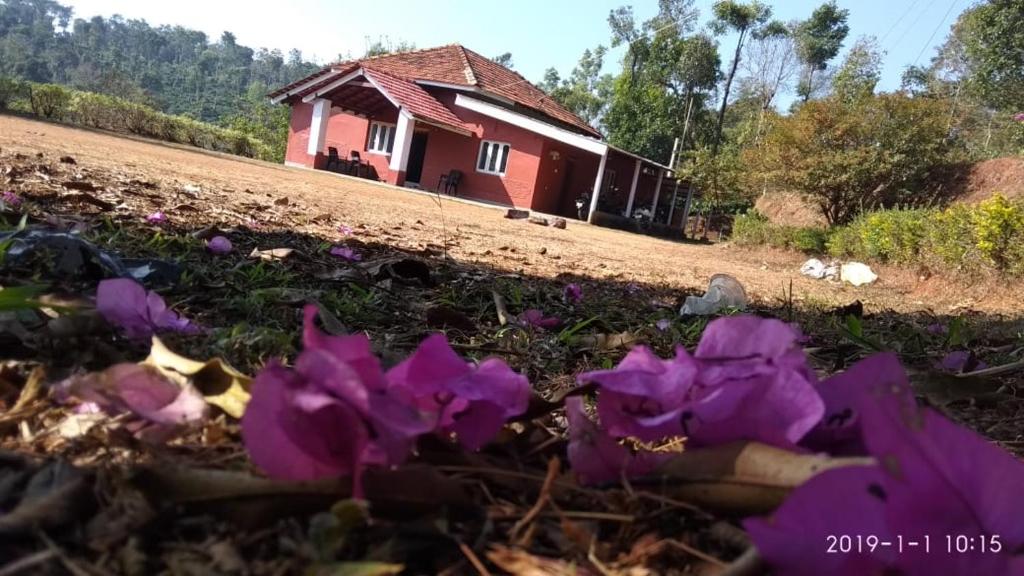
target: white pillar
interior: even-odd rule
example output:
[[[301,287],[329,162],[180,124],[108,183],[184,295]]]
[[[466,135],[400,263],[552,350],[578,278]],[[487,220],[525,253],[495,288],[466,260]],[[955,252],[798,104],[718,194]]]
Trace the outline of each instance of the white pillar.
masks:
[[[657,183],[651,210],[651,221],[654,222],[656,221],[656,214],[663,178],[665,171],[660,169],[659,168]]]
[[[667,223],[670,227],[674,213],[677,197],[679,182],[678,177],[678,173],[675,176],[675,184],[674,184],[672,197],[670,205],[670,211],[669,211]]]
[[[632,210],[637,186],[641,168],[641,160],[637,158],[631,186],[625,211],[624,216],[629,217],[632,215]]]
[[[593,223],[598,204],[598,201],[602,185],[608,153],[607,147],[601,157],[601,158],[598,168],[593,191],[591,196],[588,217],[588,222]]]
[[[400,109],[398,117],[395,138],[389,166],[392,171],[398,172],[402,172],[406,171],[408,163],[415,122],[411,116],[404,109]]]
[[[311,120],[307,152],[310,155],[315,155],[323,150],[328,124],[330,116],[331,104],[330,100],[324,99],[317,99],[313,101],[313,114]]]
[[[682,229],[685,237],[686,233],[686,229],[691,210],[692,201],[693,197],[693,186],[692,182],[688,185],[687,196],[686,201],[684,207],[684,211],[682,225]]]

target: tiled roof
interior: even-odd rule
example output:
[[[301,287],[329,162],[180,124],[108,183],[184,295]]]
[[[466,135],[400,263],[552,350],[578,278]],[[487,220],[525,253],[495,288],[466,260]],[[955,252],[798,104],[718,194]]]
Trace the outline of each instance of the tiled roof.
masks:
[[[431,122],[452,126],[467,131],[472,131],[472,127],[466,125],[446,107],[421,87],[414,83],[371,68],[363,68],[364,72],[367,77],[378,85],[391,97],[397,100],[413,117]]]
[[[359,66],[366,70],[382,72],[400,80],[436,82],[479,89],[507,99],[522,107],[528,108],[587,135],[600,137],[600,133],[590,126],[583,120],[562,106],[520,75],[477,53],[457,45],[449,45],[440,47],[395,54],[390,54],[339,63],[325,68],[310,76],[270,93],[270,97],[276,97],[329,73]]]

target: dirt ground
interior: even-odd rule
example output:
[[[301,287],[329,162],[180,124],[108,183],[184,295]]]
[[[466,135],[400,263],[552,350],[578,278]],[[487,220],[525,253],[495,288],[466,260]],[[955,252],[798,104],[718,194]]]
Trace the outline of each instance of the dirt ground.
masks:
[[[967,310],[1014,315],[1024,310],[1024,300],[1016,289],[992,281],[973,282],[922,275],[914,271],[880,267],[878,283],[859,288],[800,277],[801,256],[770,251],[752,251],[725,244],[705,245],[663,240],[571,222],[565,231],[503,218],[502,210],[418,193],[338,175],[293,168],[165,144],[3,116],[0,120],[0,147],[5,153],[72,155],[81,166],[123,172],[170,187],[199,186],[215,212],[247,214],[258,221],[262,210],[269,210],[282,198],[288,198],[292,208],[307,212],[309,223],[301,231],[332,238],[338,236],[331,226],[316,221],[341,221],[397,247],[418,250],[445,250],[454,259],[542,277],[568,275],[661,286],[689,292],[700,292],[712,274],[725,273],[738,277],[755,300],[779,303],[792,287],[792,301],[831,306],[861,300],[867,309],[906,312],[929,310],[942,314]],[[164,210],[174,219],[175,200],[168,198]]]

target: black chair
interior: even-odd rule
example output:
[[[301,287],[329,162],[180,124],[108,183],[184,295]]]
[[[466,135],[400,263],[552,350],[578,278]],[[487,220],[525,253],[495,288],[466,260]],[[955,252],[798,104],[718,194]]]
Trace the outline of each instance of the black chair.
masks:
[[[342,163],[336,147],[328,147],[328,158],[325,169],[331,171],[333,165],[340,171],[342,167]]]
[[[452,169],[449,173],[440,176],[436,190],[440,191],[442,184],[444,187],[444,193],[457,196],[457,189],[463,175],[461,171]]]
[[[360,152],[355,150],[351,150],[349,157],[350,163],[349,170],[349,174],[357,177],[361,176],[360,172],[362,165]]]

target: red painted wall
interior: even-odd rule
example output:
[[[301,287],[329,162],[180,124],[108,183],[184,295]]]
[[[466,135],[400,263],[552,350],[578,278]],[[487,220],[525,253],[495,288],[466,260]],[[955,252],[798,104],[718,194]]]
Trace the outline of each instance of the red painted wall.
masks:
[[[458,196],[568,216],[576,216],[575,200],[583,193],[592,190],[599,161],[598,156],[506,123],[454,105],[455,93],[438,88],[431,93],[472,129],[472,137],[418,122],[415,131],[429,134],[419,187],[434,191],[441,175],[455,168],[464,173],[458,189]],[[366,147],[370,119],[393,123],[397,120],[397,110],[391,110],[369,119],[346,114],[334,107],[329,123],[322,154],[326,155],[328,146],[336,147],[343,159],[353,150],[360,151],[362,159],[373,166],[380,180],[394,182],[398,176],[389,169],[390,156],[368,153]],[[292,108],[286,161],[307,166],[321,166],[323,162],[306,153],[312,110],[312,104],[297,103]],[[636,159],[611,151],[606,166],[618,172],[615,187],[602,193],[602,205],[609,211],[621,213],[625,207]],[[477,172],[476,164],[482,140],[510,143],[511,149],[505,175],[501,176]],[[641,175],[634,207],[648,206],[653,198],[656,176]],[[572,173],[567,175],[567,165],[572,162]]]

